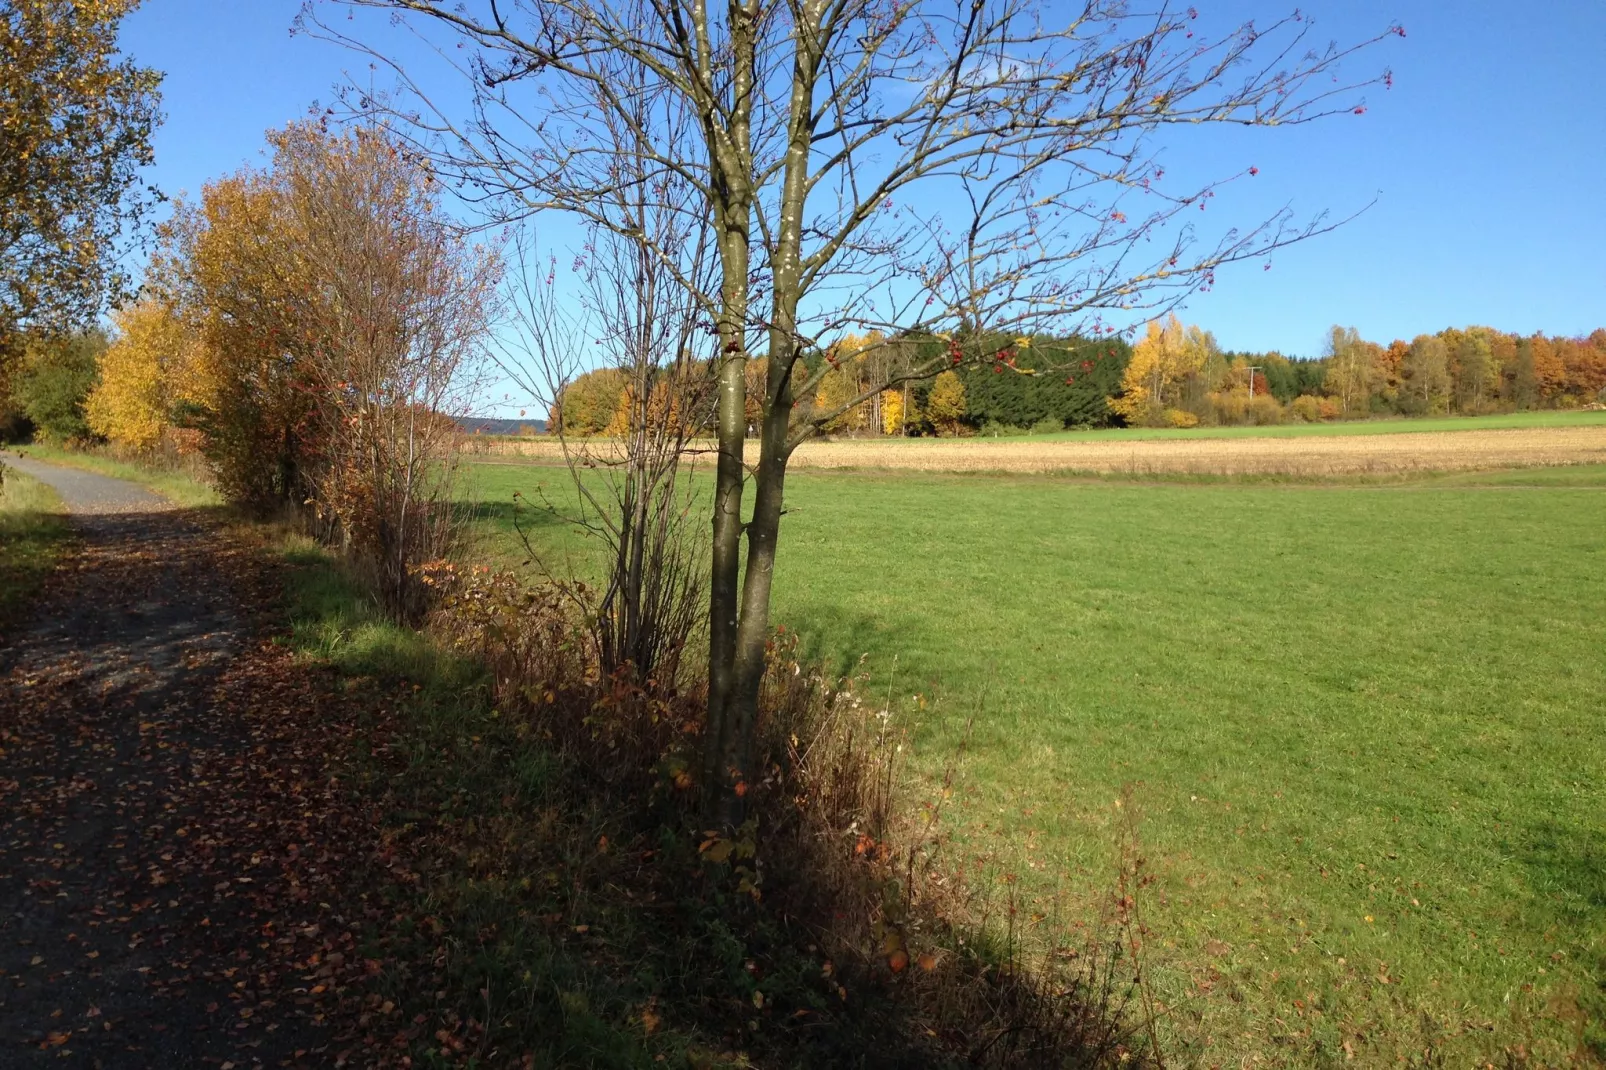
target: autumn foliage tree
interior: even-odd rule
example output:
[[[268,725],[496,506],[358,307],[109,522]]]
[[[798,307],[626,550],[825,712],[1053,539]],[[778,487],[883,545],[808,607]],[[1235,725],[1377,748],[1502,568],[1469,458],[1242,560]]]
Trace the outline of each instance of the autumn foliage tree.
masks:
[[[376,127],[361,127],[336,135],[312,124],[296,124],[273,136],[275,185],[295,243],[296,265],[313,286],[304,360],[317,390],[309,421],[316,453],[307,467],[310,501],[319,519],[369,568],[384,605],[406,620],[424,609],[415,566],[446,554],[455,532],[451,491],[456,462],[456,417],[466,412],[495,316],[501,264],[496,252],[478,245],[440,207],[441,190],[431,170]]]
[[[1219,350],[1212,336],[1197,326],[1185,326],[1174,314],[1163,323],[1157,320],[1147,324],[1145,337],[1135,345],[1123,375],[1120,394],[1110,400],[1110,407],[1132,424],[1152,426],[1175,424],[1177,418],[1167,415],[1183,412],[1184,395],[1191,379],[1201,374],[1213,357],[1219,356]]]
[[[882,418],[882,434],[889,436],[902,436],[905,431],[905,403],[904,399],[907,387],[902,390],[892,389],[882,392],[880,399]]]
[[[563,385],[553,406],[548,426],[551,431],[581,436],[605,433],[618,413],[628,381],[627,377],[616,367],[604,367],[577,373]]]
[[[173,308],[197,347],[181,364],[194,385],[187,395],[187,420],[203,432],[202,448],[229,498],[249,505],[305,508],[317,531],[368,567],[385,606],[401,618],[415,616],[421,605],[415,566],[442,553],[451,534],[449,490],[455,459],[456,424],[493,320],[500,263],[495,253],[478,247],[439,209],[440,187],[430,169],[374,126],[337,134],[307,122],[271,134],[272,162],[207,185],[198,206],[180,206],[150,273],[152,322],[131,318],[131,342],[159,339],[155,307]]]
[[[151,136],[159,120],[159,73],[120,55],[118,37],[122,21],[139,0],[0,0],[0,366],[20,353],[20,332],[59,333],[88,323],[123,286],[122,256],[156,196],[139,185],[139,169],[152,162]]]
[[[951,369],[937,375],[928,394],[925,410],[926,419],[941,433],[951,435],[959,434],[962,428],[962,422],[967,413],[965,386],[959,376]]]
[[[154,450],[175,426],[185,405],[200,402],[195,335],[167,303],[153,298],[147,298],[114,313],[115,339],[101,356],[99,381],[85,403],[89,430],[111,442],[137,454]]]

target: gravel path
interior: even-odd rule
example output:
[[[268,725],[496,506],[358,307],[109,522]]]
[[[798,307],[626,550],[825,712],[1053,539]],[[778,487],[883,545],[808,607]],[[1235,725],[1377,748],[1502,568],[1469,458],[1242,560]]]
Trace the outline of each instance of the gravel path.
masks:
[[[176,508],[168,500],[137,484],[74,468],[53,465],[8,452],[0,452],[0,462],[54,488],[70,512],[78,516],[89,516],[135,512],[163,512]]]
[[[303,845],[320,839],[304,816],[321,808],[317,757],[275,740],[250,711],[268,703],[286,662],[264,643],[255,609],[274,597],[252,584],[261,567],[255,555],[143,487],[96,474],[8,456],[3,461],[57,489],[80,536],[32,609],[33,619],[0,652],[0,1066],[164,1067],[326,1065],[329,1034],[285,998],[286,968],[300,956],[264,955],[276,938],[323,921],[297,897],[299,885],[320,883],[300,870]],[[274,763],[281,754],[296,763],[302,782],[283,778]]]

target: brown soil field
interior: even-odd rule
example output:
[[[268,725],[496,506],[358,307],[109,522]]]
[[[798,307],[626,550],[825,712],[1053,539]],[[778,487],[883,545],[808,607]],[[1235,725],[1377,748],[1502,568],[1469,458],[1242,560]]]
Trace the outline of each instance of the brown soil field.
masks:
[[[1606,462],[1606,426],[1319,436],[1145,440],[1031,441],[959,439],[853,440],[806,443],[796,451],[790,466],[796,469],[909,469],[939,472],[1075,473],[1146,475],[1256,475],[1310,477],[1477,470]],[[557,442],[547,441],[477,442],[473,453],[492,456],[523,456],[535,461],[555,462],[561,456]],[[756,443],[748,444],[748,462],[756,463]]]

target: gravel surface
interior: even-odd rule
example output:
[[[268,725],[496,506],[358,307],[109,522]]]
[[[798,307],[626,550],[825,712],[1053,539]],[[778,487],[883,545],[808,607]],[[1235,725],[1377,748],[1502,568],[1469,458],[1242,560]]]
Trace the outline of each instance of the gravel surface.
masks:
[[[57,492],[70,512],[76,515],[85,516],[171,510],[175,507],[170,501],[134,483],[79,469],[48,464],[9,452],[0,452],[0,462],[50,486]]]
[[[3,461],[57,489],[80,534],[29,614],[33,619],[0,648],[0,1067],[38,1065],[112,1068],[325,1065],[328,1034],[281,995],[287,964],[265,959],[280,924],[307,926],[320,920],[312,909],[282,913],[288,879],[274,863],[287,856],[282,840],[302,844],[316,834],[304,826],[284,831],[272,803],[284,790],[258,766],[269,749],[248,711],[267,694],[255,675],[265,663],[253,610],[263,597],[239,579],[252,571],[252,556],[171,503],[131,482],[7,455]],[[241,691],[244,702],[222,700],[229,690]]]

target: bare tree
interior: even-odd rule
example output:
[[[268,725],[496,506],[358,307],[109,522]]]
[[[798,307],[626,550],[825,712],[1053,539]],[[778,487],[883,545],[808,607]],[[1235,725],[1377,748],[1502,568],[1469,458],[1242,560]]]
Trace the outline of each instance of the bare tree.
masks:
[[[1219,268],[1331,229],[1324,216],[1301,225],[1287,212],[1206,240],[1183,214],[1205,210],[1221,182],[1174,188],[1150,146],[1169,127],[1215,124],[1274,128],[1359,109],[1358,89],[1388,77],[1344,79],[1339,63],[1367,45],[1310,47],[1311,22],[1300,14],[1208,38],[1190,9],[1109,0],[479,0],[329,0],[388,12],[438,47],[474,92],[465,116],[392,61],[411,96],[404,112],[418,141],[494,215],[560,209],[622,235],[639,226],[609,199],[618,154],[604,115],[629,123],[630,96],[613,81],[622,63],[683,100],[698,122],[699,152],[675,152],[648,126],[635,149],[689,185],[714,229],[720,268],[716,291],[702,295],[719,336],[716,475],[709,612],[710,649],[705,781],[711,799],[748,776],[788,458],[797,445],[834,417],[898,382],[969,362],[1013,364],[1010,337],[1078,331],[1102,336],[1213,284]],[[830,365],[809,375],[803,358],[838,331],[879,329],[887,340],[918,334],[941,342],[927,359],[831,409],[798,410]],[[743,523],[746,362],[758,345],[766,355],[752,519]],[[308,9],[303,24],[386,61],[386,50],[353,37]]]
[[[639,65],[619,64],[610,85],[629,101],[625,122],[614,112],[599,116],[615,146],[613,180],[597,194],[628,227],[608,228],[593,224],[566,274],[571,284],[560,287],[557,257],[542,265],[521,242],[517,281],[518,352],[498,358],[504,370],[535,402],[561,415],[564,393],[578,375],[601,364],[618,371],[625,388],[604,437],[572,436],[559,418],[550,429],[561,443],[580,508],[567,516],[608,548],[609,566],[601,591],[584,607],[592,623],[601,670],[610,677],[626,671],[638,685],[664,691],[678,683],[681,655],[696,626],[701,556],[684,523],[696,499],[684,465],[694,437],[706,423],[715,363],[704,300],[714,259],[710,229],[697,211],[695,194],[677,174],[658,165],[641,132],[656,129],[663,145],[678,146],[690,139],[690,115],[680,100],[643,78]],[[544,556],[525,539],[533,560]]]

